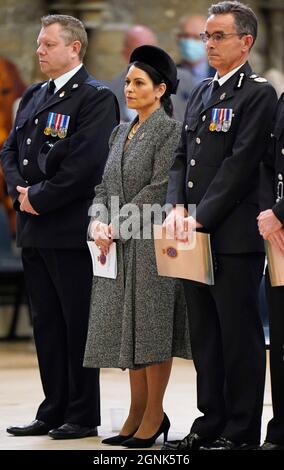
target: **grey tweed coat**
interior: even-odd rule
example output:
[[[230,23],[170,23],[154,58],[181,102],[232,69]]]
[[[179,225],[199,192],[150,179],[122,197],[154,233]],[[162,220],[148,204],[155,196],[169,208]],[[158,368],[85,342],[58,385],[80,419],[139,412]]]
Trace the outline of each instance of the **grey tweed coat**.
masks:
[[[164,361],[174,356],[191,358],[188,322],[182,285],[178,280],[158,276],[156,266],[153,239],[143,240],[141,227],[141,239],[117,239],[118,276],[116,280],[94,276],[89,324],[84,363],[84,367],[99,367],[136,368]],[[173,153],[178,143],[181,130],[181,124],[168,117],[162,107],[154,113],[141,125],[125,151],[124,146],[129,131],[133,124],[125,123],[114,129],[110,142],[110,151],[102,182],[96,189],[96,196],[93,202],[93,214],[95,214],[97,205],[102,203],[110,207],[110,196],[119,196],[120,206],[126,208],[129,203],[136,204],[141,208],[143,204],[165,204],[168,175],[173,159]],[[92,217],[106,223],[112,222],[120,216],[112,214],[112,220],[104,215]]]

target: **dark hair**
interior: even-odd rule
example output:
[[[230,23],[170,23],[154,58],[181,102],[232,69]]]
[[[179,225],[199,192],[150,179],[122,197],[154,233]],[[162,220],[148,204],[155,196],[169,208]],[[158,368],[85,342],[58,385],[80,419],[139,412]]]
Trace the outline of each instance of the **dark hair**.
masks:
[[[43,27],[46,27],[53,24],[58,23],[62,26],[62,34],[65,40],[65,44],[68,45],[75,41],[79,41],[81,44],[81,48],[79,54],[80,61],[82,60],[86,52],[88,44],[88,39],[86,31],[84,26],[82,22],[78,19],[72,16],[67,15],[55,14],[50,15],[46,15],[41,18],[41,23]]]
[[[162,75],[155,69],[149,65],[142,62],[134,61],[136,62],[129,63],[127,71],[133,65],[147,73],[155,86],[157,86],[161,84],[161,83],[165,83],[165,84],[167,88],[160,100],[163,107],[168,116],[172,117],[173,115],[173,105],[171,99],[169,91],[168,93],[169,85],[166,79],[162,77]]]
[[[257,35],[257,18],[255,14],[252,9],[248,6],[238,1],[223,1],[216,4],[211,5],[208,11],[209,16],[214,15],[231,14],[234,16],[236,28],[239,34],[243,34],[243,33],[252,35],[255,43]]]

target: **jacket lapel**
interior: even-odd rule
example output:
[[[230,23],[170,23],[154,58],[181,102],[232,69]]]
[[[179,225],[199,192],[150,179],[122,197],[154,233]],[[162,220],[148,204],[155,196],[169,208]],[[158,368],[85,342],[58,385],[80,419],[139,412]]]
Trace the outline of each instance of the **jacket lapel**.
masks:
[[[202,95],[203,107],[201,113],[205,112],[208,109],[226,101],[235,95],[235,94],[239,80],[240,74],[244,72],[244,79],[252,73],[250,65],[246,62],[243,66],[218,89],[207,102],[206,99],[208,99],[208,95],[210,92],[210,86],[212,82],[211,80],[204,89]]]
[[[53,106],[57,103],[67,99],[71,97],[73,91],[80,87],[81,84],[85,81],[88,76],[88,73],[83,65],[79,70],[64,86],[48,99],[44,102],[42,95],[39,97],[38,103],[39,107],[36,107],[36,115]],[[46,87],[42,87],[40,91],[44,96],[46,92]]]

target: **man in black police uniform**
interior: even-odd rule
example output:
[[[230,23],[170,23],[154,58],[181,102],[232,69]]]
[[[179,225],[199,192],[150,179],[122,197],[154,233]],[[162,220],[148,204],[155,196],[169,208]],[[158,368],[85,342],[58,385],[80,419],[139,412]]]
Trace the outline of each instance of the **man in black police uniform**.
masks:
[[[277,256],[284,256],[284,202],[283,195],[284,173],[284,94],[279,98],[274,127],[271,136],[271,145],[269,151],[265,157],[261,167],[260,206],[262,211],[258,218],[260,234],[273,245],[280,255]],[[261,447],[261,450],[284,450],[284,363],[283,359],[284,349],[284,317],[283,313],[284,295],[284,287],[272,287],[270,281],[269,274],[267,271],[266,282],[266,287],[269,309],[270,343],[270,367],[273,411],[273,417],[268,423],[266,439],[264,443]]]
[[[270,126],[276,102],[275,90],[264,79],[253,74],[247,61],[249,53],[257,35],[257,20],[252,10],[239,2],[226,1],[211,6],[205,32],[201,36],[206,43],[209,62],[217,71],[214,81],[220,86],[214,92],[212,80],[204,81],[191,92],[187,109],[181,139],[170,174],[167,201],[175,205],[182,205],[173,209],[165,221],[165,227],[179,239],[184,239],[189,231],[195,227],[210,234],[212,247],[216,261],[215,286],[208,286],[184,280],[189,314],[193,358],[197,374],[197,394],[198,408],[204,414],[194,421],[190,434],[181,441],[168,442],[165,449],[249,449],[259,444],[265,372],[265,342],[258,309],[258,291],[263,269],[264,257],[264,246],[257,230],[259,163],[265,153],[270,136]],[[196,213],[187,217],[183,210],[185,204],[196,204]]]
[[[11,427],[6,431],[17,436],[47,434],[56,439],[79,438],[98,434],[96,426],[100,424],[99,370],[82,368],[87,329],[92,277],[91,262],[86,243],[88,220],[88,210],[93,198],[95,185],[100,182],[108,152],[108,140],[111,132],[118,121],[116,99],[112,93],[93,79],[82,64],[87,45],[87,36],[83,24],[75,18],[62,15],[50,15],[42,19],[42,27],[39,35],[37,52],[41,69],[53,81],[32,85],[22,98],[14,127],[3,149],[1,159],[9,191],[17,211],[17,241],[22,250],[24,268],[34,320],[34,333],[45,399],[39,407],[35,421],[28,425]]]

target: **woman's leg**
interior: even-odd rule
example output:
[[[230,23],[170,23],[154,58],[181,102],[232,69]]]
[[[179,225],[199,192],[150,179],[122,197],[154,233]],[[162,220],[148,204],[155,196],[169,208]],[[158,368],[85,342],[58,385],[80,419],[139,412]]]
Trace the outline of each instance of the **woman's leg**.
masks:
[[[148,396],[146,405],[142,420],[138,430],[134,436],[143,439],[148,438],[156,433],[163,420],[164,413],[163,408],[163,400],[166,388],[169,380],[172,364],[172,358],[162,363],[149,366],[145,369],[146,373]]]
[[[147,399],[147,387],[146,368],[135,370],[129,370],[129,374],[131,395],[131,402],[130,407],[129,414],[119,434],[126,435],[130,434],[136,431],[140,425],[146,407]]]

